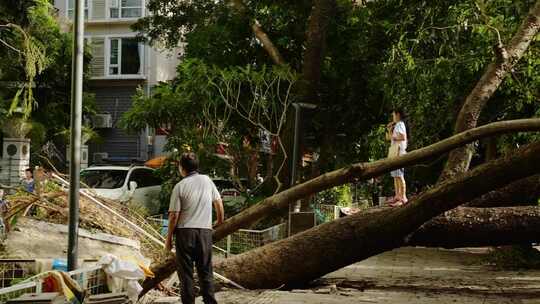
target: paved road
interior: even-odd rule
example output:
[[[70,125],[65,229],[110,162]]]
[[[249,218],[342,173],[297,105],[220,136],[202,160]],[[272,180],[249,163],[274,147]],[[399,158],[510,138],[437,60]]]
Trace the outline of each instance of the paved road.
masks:
[[[540,304],[540,271],[496,271],[483,263],[483,253],[478,250],[446,250],[426,248],[401,248],[369,259],[342,269],[325,277],[325,284],[313,290],[273,291],[240,291],[234,290],[218,292],[217,296],[220,303],[227,304],[275,304],[279,303],[296,304],[316,304],[375,303],[396,304],[407,303],[430,304],[462,303],[479,304],[501,304],[508,303],[531,304]],[[202,303],[199,298],[197,303]]]

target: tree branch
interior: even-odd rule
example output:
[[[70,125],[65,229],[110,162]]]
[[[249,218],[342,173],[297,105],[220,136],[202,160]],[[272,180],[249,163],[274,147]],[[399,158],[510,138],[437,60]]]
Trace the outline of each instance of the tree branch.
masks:
[[[531,8],[528,14],[506,48],[500,45],[496,49],[497,58],[490,64],[476,85],[467,97],[457,117],[455,128],[455,134],[476,127],[481,112],[484,107],[507,75],[524,54],[531,42],[537,34],[540,27],[540,1],[537,1],[535,5]],[[474,149],[473,145],[467,145],[451,152],[445,167],[439,179],[441,181],[446,179],[458,173],[464,172],[468,170]]]
[[[276,65],[285,65],[286,63],[277,47],[273,43],[269,37],[265,32],[260,24],[257,20],[253,20],[251,28],[256,38],[257,38],[272,60]]]
[[[493,123],[463,132],[426,147],[415,150],[402,156],[390,159],[384,159],[369,163],[358,163],[327,173],[298,185],[265,199],[240,213],[230,218],[217,228],[214,233],[214,239],[217,241],[237,230],[252,225],[261,219],[285,209],[288,204],[318,192],[355,180],[365,180],[382,175],[393,170],[425,161],[463,145],[485,137],[512,132],[540,130],[540,119],[521,119],[523,120],[504,121]]]
[[[285,65],[286,63],[277,47],[274,44],[269,37],[265,32],[260,24],[256,19],[251,19],[251,29],[254,35],[259,41],[272,60],[276,65]],[[248,14],[248,9],[242,0],[229,0],[231,5],[238,13],[246,15]]]

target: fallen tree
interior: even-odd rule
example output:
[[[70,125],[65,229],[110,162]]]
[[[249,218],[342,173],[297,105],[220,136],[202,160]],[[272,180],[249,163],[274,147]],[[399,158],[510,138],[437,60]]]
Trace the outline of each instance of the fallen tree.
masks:
[[[527,244],[540,242],[540,206],[520,206],[515,207],[476,208],[470,207],[458,207],[434,218],[424,224],[410,235],[406,237],[403,245],[410,246],[453,248],[499,246],[518,244]],[[366,209],[361,211],[365,216],[382,212],[392,207],[378,207]]]
[[[425,161],[454,149],[455,148],[479,139],[504,133],[539,130],[540,124],[540,119],[519,119],[521,120],[504,121],[492,123],[454,135],[435,144],[415,150],[397,158],[389,159],[383,159],[378,161],[365,163],[357,163],[322,175],[267,198],[236,215],[228,219],[214,231],[214,241],[218,241],[237,230],[251,225],[266,217],[280,213],[287,208],[289,204],[310,195],[354,180],[359,181],[376,177],[395,169],[405,167]]]
[[[523,179],[519,180],[499,189],[489,192],[474,200],[465,205],[469,207],[481,207],[485,208],[496,207],[517,206],[536,205],[537,201],[540,196],[540,175],[534,175]]]
[[[470,133],[464,137],[458,138],[468,132],[464,132],[452,137],[460,142],[449,143],[444,141],[426,148],[415,151],[405,156],[392,160],[385,160],[369,164],[361,163],[328,173],[266,199],[229,220],[215,231],[215,239],[218,240],[242,227],[248,226],[265,217],[279,213],[287,207],[289,203],[316,192],[357,179],[361,180],[380,175],[393,169],[417,163],[449,151],[447,148],[453,149],[483,137],[479,136],[475,138]],[[499,44],[497,51],[498,58],[494,65],[490,66],[465,103],[460,115],[460,121],[464,122],[463,130],[476,126],[478,116],[482,107],[491,96],[507,73],[521,56],[538,30],[538,14],[539,2],[537,2],[507,48]],[[168,277],[174,270],[174,259],[172,258],[153,268],[156,275],[155,280],[147,280],[144,285],[145,291],[149,290],[163,279]],[[468,159],[462,156],[456,161],[450,161],[447,168],[454,168],[458,167],[463,158]],[[384,250],[384,246],[375,246],[369,250]],[[293,253],[303,250],[304,253],[310,251],[305,248],[297,248]],[[385,226],[372,224],[373,226],[385,230]],[[378,240],[376,237],[370,241],[377,245]],[[331,259],[339,259],[340,255],[334,255]],[[318,248],[325,248],[322,242]],[[460,132],[460,127],[456,127],[456,132]],[[385,243],[386,239],[381,239],[380,243]],[[355,229],[354,225],[350,225],[350,229]],[[411,205],[403,209],[411,209]],[[281,269],[290,270],[295,267]],[[365,221],[372,221],[368,217]],[[269,271],[276,271],[279,267]],[[445,184],[435,188],[439,189]],[[317,266],[321,264],[319,259]],[[474,110],[470,107],[472,103]],[[260,277],[254,281],[264,278]],[[269,262],[265,260],[263,264]]]
[[[222,261],[216,264],[217,271],[232,280],[247,288],[276,288],[284,285],[295,286],[305,283],[346,266],[369,257],[404,245],[406,237],[432,218],[480,195],[516,180],[540,172],[540,142],[518,150],[507,157],[489,162],[453,179],[447,181],[427,191],[413,199],[410,204],[400,208],[390,208],[374,214],[357,214],[324,224],[288,238]]]
[[[407,238],[406,245],[415,246],[453,248],[495,246],[511,245],[512,244],[540,242],[540,207],[534,206],[521,207],[477,208],[459,207],[433,219],[423,225]]]
[[[359,163],[327,173],[265,199],[257,204],[232,217],[219,226],[214,233],[214,241],[218,241],[229,234],[237,230],[250,225],[264,218],[280,213],[287,208],[290,203],[307,196],[335,186],[355,180],[364,180],[381,175],[394,169],[407,166],[431,159],[433,157],[449,151],[455,148],[478,139],[508,132],[529,131],[540,129],[540,119],[522,119],[524,120],[505,121],[493,123],[463,132],[429,146],[411,152],[405,155],[392,159],[385,159],[370,163]],[[143,294],[153,288],[163,280],[169,277],[175,270],[175,264],[174,257],[170,257],[165,261],[152,267],[155,277],[145,280]],[[498,188],[494,187],[484,192]]]

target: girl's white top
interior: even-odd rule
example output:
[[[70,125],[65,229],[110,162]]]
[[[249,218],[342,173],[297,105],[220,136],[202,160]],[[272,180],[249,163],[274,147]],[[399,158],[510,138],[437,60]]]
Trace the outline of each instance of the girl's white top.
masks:
[[[399,154],[401,155],[406,153],[407,145],[407,133],[405,125],[403,121],[398,121],[393,128],[392,137],[391,143],[392,145],[397,144],[399,145]],[[405,140],[399,141],[395,141],[393,137],[397,137],[400,133],[404,136]]]

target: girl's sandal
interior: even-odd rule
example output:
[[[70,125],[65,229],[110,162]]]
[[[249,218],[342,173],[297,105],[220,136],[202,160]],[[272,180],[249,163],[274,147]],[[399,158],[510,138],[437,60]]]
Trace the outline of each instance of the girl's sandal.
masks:
[[[396,201],[390,204],[387,204],[391,207],[398,207],[402,205],[403,205],[403,201],[399,199],[396,200]]]
[[[393,204],[397,202],[398,198],[394,196],[395,197],[393,197],[390,199],[386,200],[386,204],[392,205]]]
[[[390,205],[392,207],[397,207],[402,206],[406,204],[407,204],[408,201],[404,201],[400,199],[397,200],[393,203],[388,205]]]

